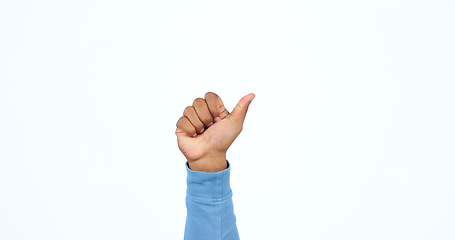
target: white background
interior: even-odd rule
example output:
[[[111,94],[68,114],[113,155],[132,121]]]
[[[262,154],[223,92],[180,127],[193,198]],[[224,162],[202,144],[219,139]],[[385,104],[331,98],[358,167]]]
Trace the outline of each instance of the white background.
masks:
[[[0,239],[182,239],[186,214],[185,200],[186,180],[185,159],[177,147],[175,124],[186,106],[209,91],[219,94],[230,111],[244,94],[257,94],[249,109],[243,131],[228,151],[228,160],[232,163],[231,184],[239,234],[244,239],[455,239],[455,1],[450,1],[187,1],[93,1],[23,1],[1,0],[0,5]]]

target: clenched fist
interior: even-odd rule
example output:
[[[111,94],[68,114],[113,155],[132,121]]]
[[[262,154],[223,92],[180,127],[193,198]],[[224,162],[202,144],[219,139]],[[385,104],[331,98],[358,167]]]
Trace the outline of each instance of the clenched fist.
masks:
[[[227,168],[226,154],[227,150],[242,130],[245,117],[249,106],[255,95],[251,93],[241,98],[231,114],[227,111],[220,97],[216,94],[208,91],[205,95],[205,99],[201,98],[196,98],[191,106],[186,107],[181,118],[177,122],[176,134],[179,148],[188,161],[189,168],[195,171],[212,172],[217,172]]]

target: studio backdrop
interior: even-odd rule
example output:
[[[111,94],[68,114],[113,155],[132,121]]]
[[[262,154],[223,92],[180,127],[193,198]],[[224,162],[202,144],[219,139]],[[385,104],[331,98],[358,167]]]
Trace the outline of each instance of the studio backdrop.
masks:
[[[0,240],[119,239],[147,239],[168,240],[183,239],[186,213],[185,199],[186,181],[185,157],[178,149],[175,129],[185,107],[207,92],[217,92],[230,112],[240,98],[254,92],[256,97],[249,108],[242,132],[227,152],[227,158],[230,163],[234,210],[241,239],[286,240],[442,239],[455,239],[455,1],[430,1],[390,0],[382,1],[277,1],[203,1],[97,0],[65,1],[1,0],[0,5]]]

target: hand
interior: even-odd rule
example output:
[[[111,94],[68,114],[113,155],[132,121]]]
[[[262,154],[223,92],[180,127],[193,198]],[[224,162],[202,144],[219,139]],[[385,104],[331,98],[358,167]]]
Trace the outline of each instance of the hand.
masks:
[[[196,98],[191,106],[186,107],[182,116],[176,124],[177,128],[175,133],[177,137],[178,145],[180,150],[188,160],[189,168],[195,171],[214,172],[220,171],[227,168],[226,155],[227,150],[242,130],[244,121],[249,105],[256,95],[251,93],[240,99],[234,110],[230,113],[226,110],[220,97],[216,94],[208,91],[205,95],[205,99],[201,98]]]

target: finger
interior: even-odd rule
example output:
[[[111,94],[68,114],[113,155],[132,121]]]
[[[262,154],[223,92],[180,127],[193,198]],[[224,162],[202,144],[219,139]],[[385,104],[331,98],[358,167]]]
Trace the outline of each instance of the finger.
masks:
[[[230,114],[229,113],[225,107],[222,100],[221,99],[216,93],[211,92],[207,92],[205,95],[205,99],[208,105],[210,111],[213,117],[215,122],[217,122],[222,119],[223,119]]]
[[[184,116],[182,116],[178,121],[176,125],[177,126],[176,133],[177,136],[181,136],[194,137],[197,135],[196,132],[196,128],[193,126],[188,118]]]
[[[254,98],[256,94],[251,93],[240,99],[240,100],[232,112],[228,117],[234,122],[234,124],[238,125],[240,129],[243,127],[244,120],[249,106],[251,102]]]
[[[204,130],[204,125],[200,119],[199,118],[194,107],[193,106],[189,106],[185,108],[183,115],[187,117],[191,123],[196,129],[197,133],[202,134],[205,129]]]
[[[194,110],[195,108],[197,114],[199,118],[206,127],[208,127],[212,125],[213,123],[213,118],[210,112],[207,104],[205,100],[201,98],[198,98],[194,100],[193,104]]]

